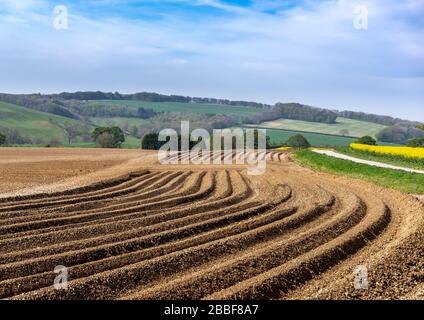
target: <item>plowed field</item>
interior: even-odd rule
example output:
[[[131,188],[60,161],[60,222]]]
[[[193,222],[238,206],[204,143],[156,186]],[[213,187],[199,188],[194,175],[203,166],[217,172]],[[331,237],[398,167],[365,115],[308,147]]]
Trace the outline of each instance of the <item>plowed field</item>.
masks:
[[[63,180],[50,181],[44,185],[37,182],[37,190],[25,189],[17,192],[0,195],[0,299],[321,299],[363,299],[422,298],[424,278],[424,205],[412,196],[381,188],[365,182],[316,172],[300,167],[284,152],[267,153],[267,169],[265,175],[249,176],[244,165],[159,165],[155,154],[137,151],[82,176],[65,176]],[[69,281],[68,290],[57,290],[52,286],[56,275],[53,271],[58,264],[68,267]],[[359,264],[368,270],[368,289],[355,289],[353,271]],[[71,165],[72,161],[57,160],[55,169]],[[36,163],[27,168],[29,177]],[[6,171],[2,176],[12,179]],[[232,154],[233,160],[242,155]]]

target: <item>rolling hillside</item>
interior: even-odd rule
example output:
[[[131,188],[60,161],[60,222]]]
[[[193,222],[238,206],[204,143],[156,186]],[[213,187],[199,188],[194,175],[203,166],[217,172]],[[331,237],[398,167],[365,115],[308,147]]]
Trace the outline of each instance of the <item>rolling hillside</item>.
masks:
[[[23,137],[31,139],[34,144],[41,144],[48,143],[50,139],[55,138],[64,144],[66,141],[66,135],[64,131],[61,127],[63,125],[72,125],[77,127],[83,125],[80,121],[48,113],[46,113],[7,103],[0,102],[0,129],[15,129]]]
[[[211,104],[168,102],[149,102],[143,101],[121,100],[92,100],[90,104],[95,105],[99,103],[104,105],[121,106],[127,106],[130,108],[138,108],[140,107],[153,110],[157,112],[169,112],[192,113],[212,114],[235,115],[252,115],[262,111],[262,109],[251,107],[222,105],[218,104]]]
[[[242,127],[265,128],[273,146],[281,146],[290,137],[296,134],[303,134],[313,146],[328,147],[347,146],[358,137],[366,135],[374,136],[387,126],[381,124],[345,118],[338,117],[335,124],[284,119],[263,122],[256,124],[243,124],[252,117],[257,117],[270,110],[252,106],[227,105],[215,103],[159,102],[132,100],[68,100],[61,98],[42,95],[14,96],[9,94],[8,99],[15,99],[17,102],[10,103],[0,102],[0,132],[8,131],[9,135],[17,134],[25,142],[12,143],[8,142],[9,145],[23,144],[30,145],[60,144],[69,147],[95,147],[89,135],[96,126],[117,126],[123,129],[126,134],[125,148],[140,148],[140,137],[149,132],[156,132],[165,128],[179,128],[181,120],[190,121],[191,128],[217,128]],[[37,110],[33,108],[43,108],[47,106],[61,107],[70,112],[76,119]],[[66,127],[71,127],[77,129],[78,133],[69,145]],[[153,110],[152,115],[139,115],[140,108]],[[27,107],[19,106],[13,103],[18,103]],[[166,112],[172,112],[171,116]],[[50,143],[55,140],[55,144]]]
[[[270,142],[272,146],[280,146],[284,144],[290,137],[294,135],[299,134],[303,135],[313,146],[318,147],[333,147],[348,146],[356,140],[352,138],[340,136],[334,136],[317,133],[307,133],[299,131],[291,131],[280,129],[267,129],[267,134],[270,138]]]
[[[386,127],[386,126],[374,123],[338,117],[336,123],[337,124],[332,124],[285,119],[281,119],[273,121],[264,122],[260,124],[260,127],[272,129],[279,129],[295,131],[317,133],[350,137],[359,137],[369,135],[374,137],[380,131]]]

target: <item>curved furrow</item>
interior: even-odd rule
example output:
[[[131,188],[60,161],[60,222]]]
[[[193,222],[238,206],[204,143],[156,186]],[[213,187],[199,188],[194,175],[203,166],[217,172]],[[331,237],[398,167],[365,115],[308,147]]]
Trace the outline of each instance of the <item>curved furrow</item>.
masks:
[[[55,243],[59,241],[69,241],[81,238],[93,237],[116,230],[117,232],[129,229],[128,226],[135,227],[150,223],[154,224],[186,214],[192,214],[206,210],[211,210],[213,204],[217,201],[216,204],[227,204],[242,200],[250,195],[251,191],[246,185],[245,191],[240,194],[233,195],[233,190],[229,180],[228,172],[226,178],[227,184],[220,184],[220,187],[215,190],[217,193],[212,201],[202,200],[195,202],[196,206],[188,207],[185,205],[169,211],[165,213],[161,210],[146,210],[142,216],[139,212],[121,216],[108,218],[93,222],[70,225],[70,230],[65,227],[56,227],[50,228],[49,232],[42,232],[46,230],[37,230],[24,233],[18,236],[0,241],[0,252],[7,252],[17,250],[24,250],[33,247],[38,247]],[[220,190],[222,185],[226,186],[224,190]],[[208,202],[208,205],[204,207],[204,202]]]
[[[180,172],[170,173],[150,179],[137,185],[137,189],[132,190],[132,193],[110,195],[102,200],[82,199],[75,204],[50,208],[39,210],[20,212],[12,212],[14,217],[5,219],[0,222],[0,225],[17,224],[15,223],[34,221],[57,218],[64,216],[69,217],[78,215],[82,213],[93,213],[116,209],[121,204],[128,205],[132,203],[138,203],[140,200],[149,199],[143,203],[157,200],[158,194],[162,197],[170,191],[176,190],[179,185],[183,184],[185,179],[193,172],[189,171],[184,173]],[[5,214],[10,216],[10,213]]]
[[[4,235],[37,229],[43,229],[56,226],[60,226],[83,222],[89,222],[91,221],[128,213],[139,212],[150,209],[162,209],[171,207],[188,201],[192,201],[209,195],[213,190],[216,183],[215,179],[210,176],[215,177],[214,173],[209,175],[205,172],[200,172],[195,185],[190,190],[189,195],[171,197],[166,200],[157,201],[130,207],[124,205],[120,205],[120,209],[112,211],[101,212],[92,214],[80,214],[74,217],[70,217],[47,219],[41,221],[25,223],[20,223],[12,225],[2,226],[0,228],[0,234]],[[199,188],[202,186],[202,181],[205,176],[209,176],[210,183],[206,189]]]
[[[131,172],[125,175],[116,178],[105,180],[81,187],[79,187],[63,191],[50,193],[40,193],[29,195],[8,197],[0,198],[0,208],[4,205],[9,206],[11,203],[16,204],[24,204],[30,202],[39,202],[55,200],[71,199],[76,197],[96,195],[124,188],[129,187],[139,178],[143,179],[144,176],[153,174],[148,170],[143,170],[136,172]]]
[[[215,163],[220,164],[222,160],[222,152],[220,151],[213,151],[212,154],[212,162]]]
[[[232,158],[233,160],[233,152],[232,150],[226,154],[224,151],[223,156],[223,163],[227,163],[231,164],[233,163]]]
[[[3,212],[0,212],[0,218],[9,219],[7,218],[19,217],[24,215],[39,214],[43,212],[47,213],[53,210],[53,212],[59,208],[63,208],[63,210],[70,208],[81,206],[88,200],[100,200],[115,196],[124,195],[138,190],[138,189],[148,185],[161,178],[167,172],[153,172],[144,176],[142,180],[136,179],[130,180],[127,182],[133,182],[134,180],[138,180],[136,186],[132,185],[121,189],[117,189],[110,192],[101,192],[100,194],[90,195],[86,198],[85,194],[63,201],[59,200],[49,201],[23,202],[21,204],[9,206],[5,206]],[[24,211],[18,211],[20,210],[26,210]]]
[[[184,250],[173,253],[144,262],[137,263],[118,269],[91,276],[86,279],[71,281],[73,288],[66,293],[73,293],[66,298],[77,297],[84,293],[92,287],[93,283],[98,287],[102,288],[102,292],[106,295],[111,294],[109,285],[113,287],[115,291],[123,290],[128,284],[124,275],[126,275],[138,282],[150,282],[165,275],[170,275],[188,268],[208,262],[218,258],[224,255],[228,255],[237,252],[254,244],[268,241],[282,233],[292,229],[299,225],[312,220],[331,209],[334,204],[334,198],[330,196],[317,205],[315,205],[288,222],[283,219],[279,219],[264,225],[259,221],[267,215],[259,216],[257,222],[258,226],[252,225],[239,234],[232,235],[234,226],[230,226],[217,230],[215,234],[218,240],[211,241],[208,234],[195,236],[195,238],[205,237],[204,244],[196,246],[190,246]],[[49,287],[29,296],[65,298],[62,292],[51,292]],[[179,241],[169,244],[173,246],[181,242]],[[158,269],[159,264],[162,267]],[[157,270],[161,270],[160,274]]]
[[[125,197],[129,197],[134,194],[142,193],[154,183],[172,176],[173,172],[164,171],[166,172],[154,172],[144,179],[138,182],[137,184],[122,190],[116,190],[110,193],[92,196],[85,198],[83,195],[71,203],[65,203],[61,205],[58,203],[51,206],[42,207],[28,208],[34,210],[16,211],[16,210],[0,213],[0,217],[8,218],[19,217],[28,214],[38,215],[45,214],[54,213],[59,210],[62,212],[70,212],[80,210],[86,211],[96,204],[104,202],[111,198]]]
[[[281,163],[284,159],[284,155],[285,157],[288,153],[288,151],[281,151],[279,154],[278,158]]]
[[[295,212],[297,208],[289,207],[276,209],[265,215],[251,218],[247,220],[231,225],[220,230],[214,230],[209,232],[155,247],[124,254],[114,257],[110,257],[99,261],[89,262],[71,267],[69,268],[70,274],[73,279],[81,278],[90,276],[98,272],[106,271],[123,267],[127,265],[154,258],[175,252],[181,250],[205,243],[231,235],[243,232],[271,223],[289,216]],[[54,276],[50,271],[44,273],[7,280],[0,282],[0,298],[3,298],[29,291],[49,286],[53,282]]]
[[[190,152],[181,152],[180,155],[179,160],[182,164],[182,162],[187,162],[185,161],[189,162],[190,160]]]
[[[118,255],[124,252],[129,252],[133,250],[145,249],[153,245],[159,245],[173,240],[180,239],[205,232],[247,219],[260,214],[280,204],[288,199],[291,193],[284,193],[278,200],[239,212],[228,214],[219,211],[204,217],[200,220],[196,219],[194,223],[188,224],[185,220],[180,223],[173,221],[172,227],[165,223],[147,228],[142,228],[121,234],[117,237],[111,236],[105,236],[105,242],[101,239],[97,239],[97,247],[68,252],[62,255],[44,256],[41,258],[19,263],[5,264],[0,267],[0,281],[5,279],[12,274],[31,274],[27,272],[42,272],[50,269],[51,265],[55,265],[59,261],[69,266],[81,263],[90,257],[95,257],[95,259],[100,259],[112,255]],[[112,243],[108,244],[108,238]]]
[[[205,299],[264,299],[277,298],[282,294],[287,292],[295,288],[299,285],[326,271],[359,250],[382,233],[389,223],[391,217],[389,208],[382,202],[376,199],[368,199],[368,201],[364,200],[367,206],[367,213],[365,217],[362,221],[334,239],[325,243],[318,247],[300,256],[296,259],[289,260],[288,262],[220,291],[205,297]]]
[[[266,160],[269,161],[274,161],[273,156],[275,152],[273,151],[267,151],[266,154]]]
[[[263,245],[254,246],[218,263],[208,264],[195,270],[191,270],[166,281],[166,287],[163,282],[147,288],[139,288],[137,292],[124,296],[123,299],[200,299],[204,296],[218,291],[282,264],[336,237],[359,222],[365,215],[365,206],[358,198],[352,197],[340,205],[340,209],[334,210],[333,216],[322,216],[315,220],[313,228],[307,223],[289,233],[275,239]]]
[[[164,216],[171,218],[174,216],[194,214],[205,211],[210,211],[222,206],[231,205],[240,201],[245,202],[247,199],[252,197],[252,191],[249,185],[243,179],[239,179],[236,184],[241,182],[241,191],[231,196],[233,188],[227,189],[211,198],[207,196],[196,199],[191,202],[184,204],[164,213],[162,209],[145,210],[142,215],[140,212],[126,214],[88,222],[31,231],[11,235],[6,239],[0,240],[0,252],[5,250],[9,252],[9,248],[27,248],[28,244],[32,244],[36,247],[44,244],[62,240],[71,239],[85,234],[95,236],[97,230],[101,234],[108,231],[114,224],[122,222],[127,225],[136,219],[141,219],[151,216],[153,221],[157,221],[157,218],[164,218]],[[215,189],[216,192],[224,185],[220,183],[220,187]]]
[[[272,161],[272,156],[273,152],[271,151],[267,151],[266,154],[266,160],[268,161]]]
[[[216,230],[206,234],[202,234],[197,236],[176,242],[145,250],[140,250],[132,253],[128,253],[98,261],[91,262],[75,266],[69,268],[74,278],[88,276],[100,271],[106,271],[110,269],[122,267],[128,264],[134,263],[166,254],[179,250],[192,247],[195,239],[200,245],[213,239],[218,239],[226,236],[221,231]],[[15,294],[26,291],[32,290],[36,287],[46,286],[51,283],[51,271],[46,273],[9,280],[4,281],[0,283],[0,297],[10,296],[12,291]],[[293,208],[275,210],[271,213],[259,218],[258,217],[249,219],[247,221],[238,223],[239,226],[228,228],[231,233],[237,233],[237,231],[248,230],[256,226],[260,226],[278,220],[287,216],[297,211]]]
[[[0,222],[0,230],[3,226],[51,220],[63,217],[70,218],[79,216],[83,214],[91,214],[112,211],[117,211],[117,209],[126,207],[127,209],[132,204],[134,205],[142,203],[144,204],[157,201],[164,197],[162,193],[160,196],[151,197],[146,201],[141,201],[146,194],[155,195],[155,193],[151,191],[138,190],[132,194],[101,201],[97,201],[99,207],[97,209],[96,201],[84,203],[84,202],[76,204],[51,208],[40,210],[36,209],[32,212],[27,210],[26,215],[19,215],[19,212],[11,212],[16,216],[12,218],[4,219]],[[180,176],[171,175],[173,176],[167,176],[170,180],[164,187],[165,192],[175,181],[177,187],[185,182]],[[73,211],[71,208],[76,208],[79,210]],[[142,197],[139,199],[134,199],[134,197]],[[105,206],[101,206],[102,202]],[[174,191],[176,188],[174,185]]]
[[[280,162],[280,152],[274,152],[273,155],[273,161],[278,162]]]
[[[113,242],[118,242],[133,237],[134,232],[138,232],[142,231],[145,235],[152,233],[162,227],[161,231],[167,230],[170,223],[172,223],[174,228],[195,223],[199,218],[203,221],[222,215],[222,210],[213,209],[194,212],[180,211],[175,210],[146,217],[134,219],[120,223],[115,222],[87,227],[78,230],[74,233],[64,232],[63,231],[42,236],[37,235],[28,237],[24,243],[21,238],[14,241],[9,240],[0,242],[0,248],[5,247],[9,253],[0,255],[0,259],[5,263],[9,263],[26,259],[55,254],[78,249]],[[226,213],[233,213],[238,210],[252,206],[252,202],[244,203],[239,203],[234,206],[230,206],[226,208]],[[232,192],[231,188],[226,188],[219,196],[228,201],[226,195]],[[239,195],[248,195],[248,188],[239,192],[233,200],[240,199]],[[144,228],[141,230],[136,230],[140,228]]]
[[[0,199],[0,299],[242,299],[345,298],[349,299],[399,297],[412,297],[419,283],[419,272],[424,206],[412,197],[396,191],[376,187],[370,183],[302,168],[290,156],[290,152],[274,150],[237,152],[233,150],[206,154],[211,163],[217,158],[228,163],[224,166],[173,166],[159,165],[153,155],[146,161],[130,161],[125,166],[134,172],[66,191]],[[354,290],[352,269],[359,264],[369,269],[369,291]],[[246,163],[250,156],[254,160],[267,160],[267,171],[261,176],[250,176],[248,167],[235,165],[236,161]],[[59,265],[66,266],[68,275],[68,290],[55,290],[52,284],[58,275],[53,270]],[[190,160],[188,152],[179,152],[172,156],[180,161]],[[199,154],[191,160],[200,160]],[[148,169],[136,171],[146,165]]]
[[[245,160],[245,154],[242,150],[241,152],[236,153],[234,160],[235,160],[235,163],[239,163],[242,164]]]

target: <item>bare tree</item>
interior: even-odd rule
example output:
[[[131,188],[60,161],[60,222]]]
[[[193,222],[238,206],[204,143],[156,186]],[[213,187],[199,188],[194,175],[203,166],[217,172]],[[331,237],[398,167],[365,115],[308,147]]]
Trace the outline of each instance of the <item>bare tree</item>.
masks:
[[[68,140],[68,144],[71,144],[73,139],[76,137],[80,134],[80,131],[73,125],[64,125],[63,127],[63,131],[64,130]]]
[[[343,136],[345,136],[349,135],[349,130],[345,129],[341,129],[343,130],[340,130],[340,134]]]

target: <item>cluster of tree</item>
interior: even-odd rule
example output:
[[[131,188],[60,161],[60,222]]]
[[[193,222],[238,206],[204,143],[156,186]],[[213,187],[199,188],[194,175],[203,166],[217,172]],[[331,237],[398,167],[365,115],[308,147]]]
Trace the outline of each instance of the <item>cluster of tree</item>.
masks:
[[[299,148],[302,149],[310,148],[311,146],[311,145],[307,139],[302,135],[298,134],[298,135],[291,136],[285,143],[286,146],[299,149]]]
[[[97,91],[87,91],[83,92],[80,91],[72,93],[67,92],[63,92],[58,94],[56,94],[53,96],[67,100],[121,100],[123,99],[122,95],[118,92],[112,93]]]
[[[214,98],[209,98],[193,97],[189,102],[195,103],[212,104],[218,104],[234,106],[254,107],[255,108],[271,108],[272,106],[267,104],[255,102],[239,100],[218,99]]]
[[[70,118],[77,119],[78,117],[67,109],[63,101],[58,100],[46,95],[34,94],[25,95],[3,94],[0,93],[0,101],[2,101],[13,104],[29,108],[35,110],[45,112],[62,116]]]
[[[141,148],[147,150],[158,150],[166,143],[171,139],[169,138],[165,141],[159,141],[159,133],[148,133],[143,136],[143,137],[141,141]],[[181,142],[182,138],[181,135],[178,135],[178,142],[179,150],[181,150],[181,146],[182,146]],[[189,144],[189,149],[193,148],[193,147],[198,143],[194,141],[190,141]]]
[[[85,117],[82,122],[83,123],[73,121],[67,122],[59,122],[53,119],[49,119],[50,123],[60,128],[63,132],[69,144],[74,143],[77,138],[85,142],[91,141],[90,133],[91,127],[92,129],[91,123]]]
[[[169,137],[166,141],[159,141],[159,133],[147,133],[142,137],[141,145],[142,149],[151,150],[159,150],[163,145],[169,141]],[[256,129],[254,132],[254,148],[257,149],[259,140],[259,134]],[[189,149],[192,149],[197,143],[201,142],[201,138],[197,141],[189,141]],[[237,144],[237,139],[234,135],[232,138],[232,148],[236,150]],[[214,143],[213,138],[213,134],[211,134],[209,143],[211,148],[213,147]],[[266,149],[270,148],[270,139],[267,135],[266,140]],[[178,142],[179,150],[181,150],[181,135],[178,135]],[[243,139],[244,146],[246,146],[246,142],[247,136],[245,131],[244,134]],[[221,147],[224,151],[224,139],[222,136]]]
[[[417,124],[416,122],[405,120],[399,118],[395,118],[388,116],[372,114],[362,112],[346,111],[339,111],[338,114],[341,117],[357,120],[375,123],[384,125],[389,126],[413,126]]]
[[[187,103],[191,101],[191,98],[186,96],[174,95],[165,95],[156,93],[146,92],[138,92],[140,93],[129,94],[123,95],[123,98],[127,100],[147,101],[150,102],[174,102]]]
[[[274,107],[269,110],[266,110],[260,113],[248,117],[242,122],[257,124],[266,121],[271,121],[276,120],[282,118],[287,119],[307,121],[333,124],[336,123],[337,115],[335,112],[329,110],[317,108],[295,103],[277,103]]]
[[[418,137],[420,138],[415,138],[410,140],[408,144],[408,146],[413,147],[424,147],[424,137]],[[420,124],[422,125],[417,125],[417,127],[415,128],[422,130],[424,133],[424,124]]]
[[[380,141],[386,142],[390,142],[402,144],[407,144],[409,140],[420,137],[424,137],[424,131],[421,130],[413,126],[391,126],[385,128],[376,135],[376,138]]]
[[[11,145],[26,144],[31,144],[40,142],[43,143],[42,141],[38,141],[37,139],[33,140],[27,137],[21,135],[19,131],[15,128],[3,127],[0,130],[1,134],[0,141],[3,140],[3,143],[0,143],[1,144]]]
[[[115,106],[96,104],[96,105],[84,103],[76,105],[72,105],[70,108],[71,111],[81,116],[90,117],[100,117],[104,118],[117,117],[136,118],[145,119],[150,118],[156,115],[157,113],[151,109],[147,109],[140,107],[136,109],[125,106]]]
[[[419,138],[411,139],[408,143],[408,145],[409,147],[420,148],[424,147],[424,137]]]
[[[4,145],[6,141],[6,136],[4,135],[0,132],[0,145]]]
[[[165,112],[156,114],[156,116],[149,118],[149,122],[140,126],[137,135],[141,137],[146,133],[157,132],[165,128],[171,128],[169,129],[179,130],[181,126],[181,121],[189,121],[191,128],[203,128],[209,131],[213,129],[220,129],[234,126],[240,123],[240,119],[232,116],[224,115],[215,115],[191,113],[171,113]]]
[[[377,145],[377,141],[375,139],[370,136],[364,136],[355,141],[355,143],[367,145]]]
[[[92,136],[93,140],[101,146],[101,147],[106,148],[120,148],[122,144],[125,140],[125,136],[123,131],[118,127],[98,127],[93,131]]]
[[[132,100],[154,102],[169,102],[192,103],[197,103],[220,104],[226,105],[262,108],[267,108],[272,106],[266,104],[248,101],[234,101],[227,99],[207,98],[176,95],[167,95],[149,92],[140,92],[132,94],[121,94],[118,92],[113,93],[109,92],[93,91],[89,91],[85,92],[77,92],[73,93],[65,92],[55,95],[60,98],[70,100]]]

